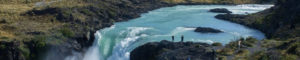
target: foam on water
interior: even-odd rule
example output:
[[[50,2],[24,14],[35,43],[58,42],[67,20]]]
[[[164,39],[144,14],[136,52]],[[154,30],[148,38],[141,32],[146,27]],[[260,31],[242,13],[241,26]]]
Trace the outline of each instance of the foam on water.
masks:
[[[128,32],[125,39],[121,40],[120,44],[115,45],[114,48],[112,55],[109,57],[108,56],[108,60],[118,60],[129,59],[130,52],[128,50],[129,46],[130,47],[129,45],[138,39],[142,37],[148,36],[145,34],[139,34],[142,32],[146,30],[150,29],[152,28],[142,27],[128,27],[126,31],[127,32]]]

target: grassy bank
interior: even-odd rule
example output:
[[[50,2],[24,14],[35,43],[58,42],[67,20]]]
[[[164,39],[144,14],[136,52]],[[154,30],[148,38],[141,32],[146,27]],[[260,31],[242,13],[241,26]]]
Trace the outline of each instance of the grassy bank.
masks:
[[[295,60],[299,59],[300,55],[299,56],[300,51],[299,50],[300,42],[300,38],[296,38],[285,40],[275,40],[271,39],[257,40],[252,38],[248,38],[246,39],[242,39],[235,41],[229,43],[224,46],[223,47],[225,48],[218,49],[216,50],[218,55],[217,56],[218,59],[223,60],[275,60]],[[238,42],[239,41],[241,41],[242,42],[239,49]],[[218,46],[214,45],[216,47],[221,47],[223,46],[217,45]]]

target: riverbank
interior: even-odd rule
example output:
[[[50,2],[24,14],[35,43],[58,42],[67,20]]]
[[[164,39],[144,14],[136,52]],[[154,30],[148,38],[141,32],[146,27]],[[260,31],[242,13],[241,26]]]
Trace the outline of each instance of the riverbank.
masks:
[[[226,14],[221,14],[215,17],[222,19],[233,22],[248,26],[252,28],[255,28],[260,30],[266,34],[268,38],[263,40],[258,40],[251,38],[243,39],[239,39],[235,41],[229,43],[224,46],[223,47],[221,43],[215,43],[211,44],[216,48],[217,55],[216,59],[221,60],[300,60],[299,56],[300,51],[299,50],[300,46],[299,31],[299,17],[298,19],[299,13],[299,7],[298,9],[299,4],[295,2],[300,2],[297,0],[278,0],[280,1],[275,4],[275,6],[269,9],[253,14],[246,15]],[[238,42],[241,41],[241,48],[238,48]],[[135,52],[136,50],[132,51]],[[155,42],[158,43],[160,42]],[[146,48],[148,47],[143,47]]]
[[[254,14],[245,15],[229,14],[221,14],[216,16],[216,18],[217,18],[237,23],[251,27],[259,30],[265,33],[268,38],[269,39],[264,39],[261,47],[266,50],[259,51],[254,54],[250,55],[252,56],[260,59],[275,60],[273,59],[290,60],[295,60],[299,59],[299,52],[300,54],[299,47],[300,44],[299,39],[300,29],[299,14],[300,11],[298,11],[300,8],[296,6],[300,6],[300,4],[296,3],[300,1],[296,0],[288,0],[284,1],[282,0],[278,0],[274,7]]]
[[[127,21],[127,20],[139,17],[141,13],[144,13],[148,11],[162,7],[172,6],[180,4],[234,4],[255,3],[259,2],[248,2],[228,3],[233,1],[219,3],[221,2],[205,1],[189,2],[184,0],[180,1],[164,0],[143,1],[137,0],[123,1],[112,1],[108,0],[94,1],[87,1],[75,0],[72,2],[61,0],[63,1],[49,1],[41,2],[37,0],[33,0],[31,1],[2,1],[1,14],[1,42],[5,42],[1,46],[0,50],[5,53],[0,55],[0,59],[7,60],[38,60],[46,58],[58,60],[63,60],[66,56],[71,55],[71,51],[78,51],[83,53],[88,47],[92,45],[94,38],[94,33],[98,30],[107,27],[111,26],[114,22]],[[51,53],[52,54],[60,54],[58,55],[47,55]],[[45,56],[47,57],[40,57]]]
[[[220,14],[216,16],[216,18],[237,23],[251,27],[259,30],[265,33],[268,38],[272,39],[285,39],[299,37],[299,26],[300,28],[299,24],[300,24],[297,17],[299,16],[299,11],[295,11],[300,8],[296,7],[296,6],[300,5],[293,2],[298,2],[298,1],[291,0],[285,1],[278,0],[282,2],[280,2],[276,3],[275,6],[269,9],[253,14],[246,15],[232,14]],[[291,9],[286,9],[289,8]]]
[[[130,56],[130,60],[138,60],[148,58],[146,59],[155,60],[170,60],[168,59],[174,60],[191,59],[218,60],[263,60],[267,59],[267,60],[271,59],[271,60],[275,59],[284,60],[295,60],[299,59],[299,54],[298,56],[299,51],[297,51],[299,45],[300,39],[298,38],[292,39],[285,41],[280,41],[268,39],[262,40],[257,40],[254,38],[249,37],[251,38],[242,38],[224,45],[224,47],[221,43],[217,42],[210,44],[203,43],[187,42],[172,42],[165,40],[163,40],[159,42],[150,42],[146,44],[142,45],[138,47],[132,51]],[[237,44],[241,41],[240,45]],[[286,53],[281,53],[281,52],[285,52]]]

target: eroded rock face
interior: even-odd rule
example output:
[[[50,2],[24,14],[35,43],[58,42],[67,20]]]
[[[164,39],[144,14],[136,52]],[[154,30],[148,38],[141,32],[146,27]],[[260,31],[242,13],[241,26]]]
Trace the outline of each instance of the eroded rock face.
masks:
[[[195,32],[206,33],[221,33],[222,31],[215,29],[207,27],[197,27],[195,31]]]
[[[133,50],[130,55],[130,60],[185,60],[189,59],[194,60],[212,60],[214,59],[216,54],[214,52],[209,44],[203,43],[184,42],[172,42],[165,40],[164,40],[160,42],[151,42],[136,48],[136,49]]]
[[[210,12],[219,13],[232,13],[232,12],[225,8],[217,8],[209,10]]]

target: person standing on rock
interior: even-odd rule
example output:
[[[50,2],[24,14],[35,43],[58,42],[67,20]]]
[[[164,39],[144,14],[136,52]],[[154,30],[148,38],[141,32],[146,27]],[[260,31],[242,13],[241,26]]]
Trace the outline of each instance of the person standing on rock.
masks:
[[[184,36],[182,34],[181,38],[181,42],[185,41],[184,40]]]
[[[238,48],[239,50],[241,46],[241,42],[243,41],[239,40],[238,43]]]
[[[174,36],[172,36],[172,42],[174,42]]]

